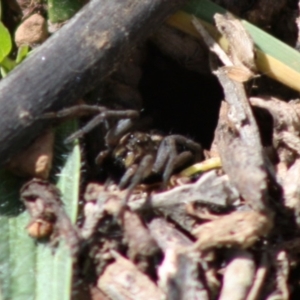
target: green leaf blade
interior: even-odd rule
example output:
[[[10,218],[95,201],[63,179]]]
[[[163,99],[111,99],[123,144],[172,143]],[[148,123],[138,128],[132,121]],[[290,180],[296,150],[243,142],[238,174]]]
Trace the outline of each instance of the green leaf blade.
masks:
[[[187,3],[187,4],[183,9],[184,11],[197,17],[209,23],[214,24],[214,18],[213,18],[215,13],[219,13],[223,14],[226,13],[226,10],[214,3],[208,0],[192,0]]]
[[[300,92],[300,53],[293,48],[277,39],[271,35],[252,24],[244,20],[241,20],[249,34],[251,35],[257,50],[257,57],[256,61],[259,71],[268,76]],[[214,21],[213,16],[217,13],[223,14],[227,11],[209,0],[191,0],[184,8],[185,13],[190,16],[195,15],[196,17],[213,25]],[[169,23],[177,28],[195,36],[195,31],[190,22],[187,21],[187,16],[183,17],[175,14]],[[217,32],[212,26],[213,35],[215,36]]]
[[[38,242],[27,235],[26,228],[29,221],[29,216],[19,199],[19,191],[22,184],[14,176],[5,171],[0,171],[0,228],[3,233],[0,236],[0,300],[70,300],[72,292],[73,266],[74,261],[71,255],[70,249],[63,239],[60,240],[57,248],[53,249],[48,242]],[[77,129],[75,120],[67,125],[63,124],[63,130],[60,130],[58,141],[60,146],[56,148],[61,150],[57,155],[64,157],[62,165],[58,175],[57,185],[60,187],[65,208],[67,213],[74,224],[77,218],[80,171],[80,165],[81,165],[79,145],[75,143],[70,149],[62,148],[62,143],[65,138]]]
[[[10,34],[8,30],[1,21],[0,24],[0,64],[4,58],[8,56],[12,48],[12,43]]]

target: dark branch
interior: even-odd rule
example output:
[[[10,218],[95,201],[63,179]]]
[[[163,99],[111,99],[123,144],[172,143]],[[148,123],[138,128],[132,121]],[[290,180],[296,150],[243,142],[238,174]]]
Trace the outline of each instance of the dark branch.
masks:
[[[0,82],[0,163],[2,164],[32,141],[49,124],[49,120],[44,120],[37,118],[47,111],[59,110],[72,104],[89,91],[116,68],[117,64],[126,56],[134,46],[143,40],[171,14],[183,4],[186,0],[93,0],[87,5],[66,25],[49,39],[7,77]]]

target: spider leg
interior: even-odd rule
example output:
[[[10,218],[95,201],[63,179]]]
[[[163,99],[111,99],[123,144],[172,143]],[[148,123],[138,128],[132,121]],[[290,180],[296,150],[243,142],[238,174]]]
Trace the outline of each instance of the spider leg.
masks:
[[[104,120],[102,114],[100,114],[96,116],[84,126],[72,134],[67,138],[66,137],[65,143],[70,143],[76,139],[77,139],[83,136],[90,131]]]
[[[94,105],[80,104],[63,109],[57,112],[48,112],[41,116],[42,119],[58,119],[68,117],[73,118],[71,117],[76,117],[93,114],[98,114],[108,109],[104,108],[106,107],[98,106]]]
[[[149,155],[144,156],[140,163],[139,162],[138,168],[133,177],[131,181],[131,183],[128,189],[130,190],[131,189],[133,190],[136,186],[138,184],[144,179],[148,176],[149,176],[152,171],[152,168],[154,160],[153,156],[151,154],[147,154]]]
[[[109,150],[104,150],[100,152],[97,156],[95,160],[95,163],[99,165],[101,165],[106,158],[107,158],[111,151]]]
[[[122,177],[120,181],[119,186],[120,189],[124,189],[128,184],[134,175],[138,168],[138,166],[139,165],[135,164],[128,168]]]
[[[170,157],[167,162],[165,169],[163,173],[163,188],[165,188],[171,176],[176,169],[181,167],[184,165],[193,158],[193,154],[192,153],[188,151],[185,151],[181,153],[174,157]]]
[[[105,136],[105,141],[106,145],[111,147],[117,145],[117,144],[121,138],[123,136],[131,130],[134,126],[134,121],[131,119],[122,119],[118,121],[117,124],[110,129],[108,131],[106,135]]]
[[[197,161],[201,159],[202,159],[203,155],[202,154],[202,148],[200,144],[184,136],[180,135],[171,135],[165,138],[169,138],[174,139],[176,144],[180,144],[184,146],[189,150],[191,150],[193,153],[195,157],[196,162]]]
[[[175,169],[179,168],[194,157],[198,161],[202,156],[202,150],[201,146],[197,143],[181,135],[171,135],[164,138],[160,144],[157,154],[156,160],[154,164],[153,171],[158,173],[163,172],[163,188],[165,187]],[[180,144],[191,151],[186,150],[178,154],[177,149],[177,144]]]
[[[107,110],[100,113],[100,114],[96,116],[83,127],[79,130],[74,133],[69,137],[66,139],[66,143],[72,142],[73,140],[81,137],[90,131],[98,125],[103,121],[109,119],[132,119],[136,118],[140,115],[137,111],[133,110]]]
[[[153,172],[157,173],[161,173],[164,168],[169,160],[177,155],[176,147],[175,142],[173,139],[168,139],[167,137],[162,140],[160,144],[157,152],[157,156],[153,167]]]
[[[107,146],[112,147],[118,144],[119,141],[122,137],[123,136],[131,131],[138,130],[147,126],[152,122],[151,118],[146,117],[138,120],[132,118],[124,119],[119,120],[116,125],[109,129],[105,137],[105,141]]]
[[[177,147],[175,146],[179,145],[184,146],[185,149],[183,150],[192,152],[193,154],[195,162],[196,161],[201,161],[199,160],[203,159],[203,153],[202,148],[200,144],[184,136],[180,135],[171,135],[164,138],[169,146],[170,147],[172,146],[176,152],[177,154]]]
[[[152,172],[152,168],[154,161],[154,157],[150,154],[145,156],[144,156],[140,163],[139,164],[136,171],[131,179],[129,187],[128,187],[126,195],[123,201],[123,206],[127,206],[126,205],[135,187]]]

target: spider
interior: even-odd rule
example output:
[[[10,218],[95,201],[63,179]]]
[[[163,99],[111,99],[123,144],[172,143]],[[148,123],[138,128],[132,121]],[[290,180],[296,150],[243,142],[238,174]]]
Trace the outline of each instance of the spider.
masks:
[[[92,114],[96,114],[85,126],[67,138],[66,142],[70,142],[81,137],[88,132],[101,123],[104,123],[107,131],[104,138],[107,149],[100,152],[96,159],[96,164],[102,164],[105,159],[109,156],[125,167],[125,172],[121,178],[119,184],[120,189],[128,188],[126,199],[128,199],[135,187],[152,174],[162,174],[163,187],[165,187],[174,171],[184,166],[191,160],[198,161],[202,159],[202,148],[199,144],[184,136],[175,134],[166,136],[154,133],[148,133],[137,130],[143,121],[139,119],[139,112],[135,110],[127,110],[109,109],[103,106],[96,106],[83,104],[64,109],[56,113],[48,113],[45,117],[54,118],[61,118],[73,116]]]

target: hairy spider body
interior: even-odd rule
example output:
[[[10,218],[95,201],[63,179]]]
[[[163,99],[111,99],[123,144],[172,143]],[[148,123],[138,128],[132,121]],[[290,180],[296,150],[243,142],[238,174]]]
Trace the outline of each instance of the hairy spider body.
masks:
[[[96,159],[96,163],[101,165],[106,158],[110,157],[118,164],[124,167],[125,171],[124,175],[120,179],[119,185],[121,189],[128,187],[128,198],[135,187],[151,174],[162,174],[163,186],[167,184],[173,172],[177,169],[186,165],[186,163],[193,160],[195,162],[202,159],[202,149],[200,145],[184,136],[180,135],[173,135],[163,136],[159,134],[142,132],[137,130],[144,121],[139,119],[139,113],[134,110],[114,110],[101,107],[86,105],[81,105],[74,107],[68,108],[55,114],[51,113],[45,117],[64,117],[72,115],[96,114],[86,125],[67,139],[68,142],[83,135],[101,123],[105,124],[106,132],[104,138],[107,149],[100,152]]]
[[[140,132],[132,132],[134,133],[129,133],[123,136],[120,140],[118,144],[113,151],[112,156],[122,165],[127,169],[133,165],[139,163],[146,154],[150,155],[155,156],[157,151],[158,147],[160,141],[154,139],[151,134]]]
[[[179,168],[185,166],[187,162],[197,161],[202,158],[202,150],[200,145],[185,137],[180,135],[173,135],[165,136],[155,133],[149,133],[137,131],[133,131],[123,135],[115,146],[110,150],[101,151],[96,160],[97,164],[102,164],[104,158],[108,156],[120,166],[124,168],[125,172],[121,178],[119,184],[121,189],[128,187],[129,194],[135,187],[138,184],[150,175],[157,174],[161,174],[163,179],[163,186],[165,186],[174,171]]]

